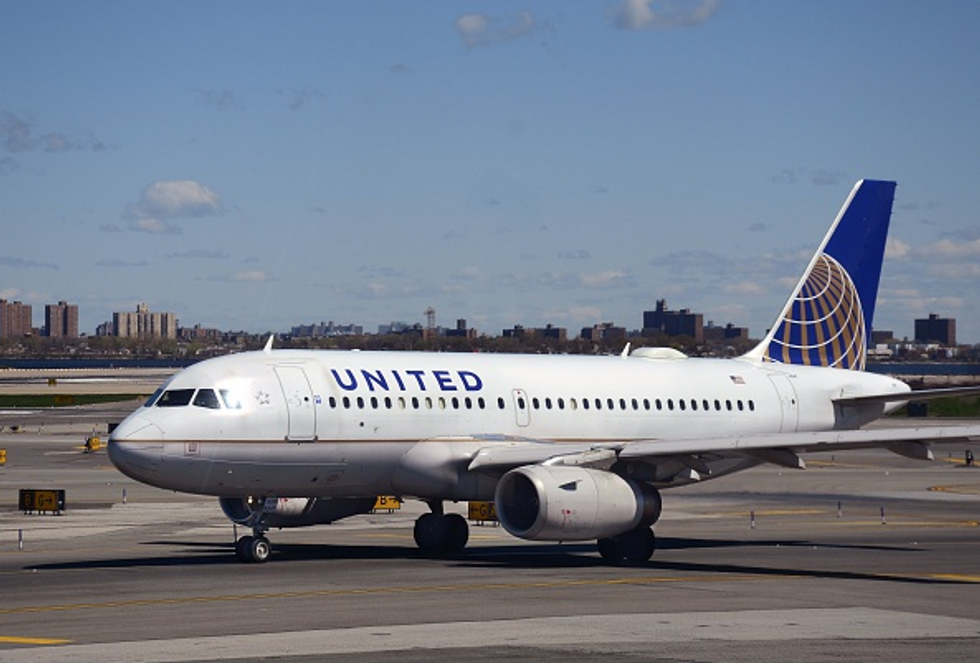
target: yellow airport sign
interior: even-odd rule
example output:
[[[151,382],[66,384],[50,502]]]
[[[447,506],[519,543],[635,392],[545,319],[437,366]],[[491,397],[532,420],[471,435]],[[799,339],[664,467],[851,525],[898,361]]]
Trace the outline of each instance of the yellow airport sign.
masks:
[[[488,501],[470,501],[468,507],[468,519],[475,521],[496,521],[498,520],[494,502]]]
[[[401,501],[398,497],[392,496],[377,496],[373,511],[377,512],[380,511],[385,511],[390,512],[401,509]]]

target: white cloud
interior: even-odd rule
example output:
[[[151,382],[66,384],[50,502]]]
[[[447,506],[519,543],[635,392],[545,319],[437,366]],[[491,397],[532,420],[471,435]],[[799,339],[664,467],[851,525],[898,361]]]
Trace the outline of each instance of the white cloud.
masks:
[[[200,183],[190,180],[157,181],[144,189],[138,202],[127,206],[122,217],[128,219],[131,230],[156,234],[179,234],[181,229],[169,221],[173,219],[210,216],[218,214],[222,211],[221,196]]]
[[[264,282],[269,280],[269,276],[263,271],[254,270],[248,271],[238,272],[232,275],[231,280],[243,282]]]
[[[462,16],[455,21],[454,27],[467,48],[486,47],[497,43],[516,39],[530,35],[541,26],[529,12],[522,11],[510,19],[498,18],[476,13]]]
[[[602,272],[590,273],[585,273],[580,275],[580,282],[583,287],[598,289],[605,289],[623,287],[630,287],[634,285],[633,277],[627,272],[620,270],[607,270]]]
[[[152,234],[181,234],[181,228],[166,220],[150,218],[135,218],[130,220],[129,225],[130,230]]]
[[[969,241],[954,241],[947,239],[943,239],[931,245],[923,247],[917,251],[918,255],[926,258],[943,260],[950,259],[975,259],[980,257],[980,239]]]
[[[723,291],[727,294],[742,296],[755,296],[768,294],[767,289],[763,286],[756,282],[750,281],[737,281],[739,282],[728,283],[723,286]]]
[[[682,27],[693,27],[701,25],[712,18],[721,7],[721,0],[625,0],[612,11],[612,22],[615,27],[626,30],[649,30],[653,29],[664,30]]]
[[[888,260],[896,260],[904,258],[912,251],[910,245],[895,238],[888,238],[886,243],[885,254],[885,258]]]
[[[79,135],[71,136],[62,132],[49,132],[37,135],[35,127],[33,123],[10,111],[4,111],[0,116],[0,144],[8,151],[13,153],[37,150],[50,153],[62,153],[74,150],[80,150],[101,151],[106,149],[105,143],[84,131]]]

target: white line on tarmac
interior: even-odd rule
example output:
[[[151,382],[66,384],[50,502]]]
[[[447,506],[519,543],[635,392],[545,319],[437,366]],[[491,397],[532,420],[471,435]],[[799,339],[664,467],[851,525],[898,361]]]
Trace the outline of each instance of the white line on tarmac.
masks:
[[[2,659],[7,662],[56,663],[85,660],[166,663],[208,660],[243,660],[262,657],[278,657],[391,652],[412,649],[478,648],[504,645],[522,647],[593,645],[604,642],[633,644],[706,641],[774,642],[780,641],[849,639],[854,640],[974,638],[980,636],[980,621],[859,607],[834,609],[810,609],[599,615],[405,625],[377,625],[366,627],[159,640],[36,647],[2,650]]]

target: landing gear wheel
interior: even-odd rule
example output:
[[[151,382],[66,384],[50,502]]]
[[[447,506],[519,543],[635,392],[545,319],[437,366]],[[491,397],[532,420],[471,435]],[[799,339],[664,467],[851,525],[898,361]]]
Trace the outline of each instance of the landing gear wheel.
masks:
[[[414,539],[421,551],[428,553],[455,553],[464,549],[468,540],[468,525],[464,517],[458,514],[450,514],[442,515],[428,512],[417,519],[414,528]]]
[[[458,514],[448,514],[442,517],[444,530],[444,549],[448,552],[453,553],[462,551],[465,547],[468,541],[469,527],[464,517]]]
[[[640,527],[609,538],[598,539],[597,544],[598,550],[603,559],[614,565],[633,565],[645,563],[649,560],[655,551],[656,541],[653,530],[648,527]]]
[[[242,536],[236,543],[235,550],[236,556],[240,561],[248,563],[263,563],[267,561],[271,554],[271,544],[267,538],[263,536]]]
[[[419,517],[415,523],[413,533],[415,541],[419,549],[425,552],[435,552],[439,549],[441,541],[441,526],[442,516],[432,513],[426,513]]]

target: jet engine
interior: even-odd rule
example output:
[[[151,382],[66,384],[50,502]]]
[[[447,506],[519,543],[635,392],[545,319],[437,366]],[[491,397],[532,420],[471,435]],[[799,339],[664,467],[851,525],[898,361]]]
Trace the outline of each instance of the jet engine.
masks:
[[[651,526],[659,517],[662,505],[659,492],[648,484],[625,479],[612,472],[582,467],[535,465],[514,469],[504,475],[496,487],[495,504],[499,520],[508,532],[520,538],[535,540],[569,541],[608,538],[639,527]]]
[[[261,522],[268,528],[282,528],[299,527],[330,523],[351,516],[369,512],[374,506],[376,498],[255,498],[251,497],[241,498],[221,497],[219,502],[225,515],[235,523],[252,527]]]

